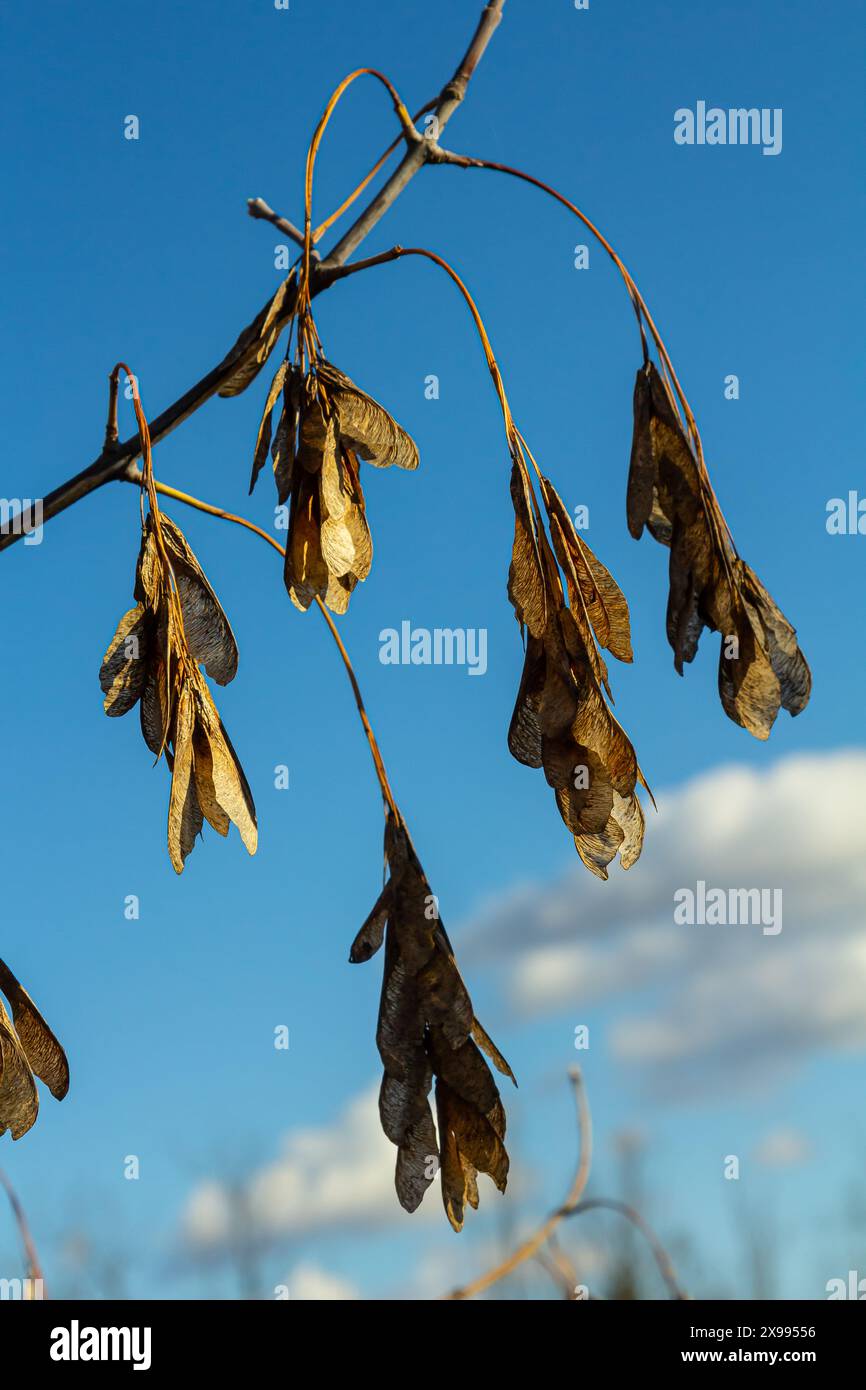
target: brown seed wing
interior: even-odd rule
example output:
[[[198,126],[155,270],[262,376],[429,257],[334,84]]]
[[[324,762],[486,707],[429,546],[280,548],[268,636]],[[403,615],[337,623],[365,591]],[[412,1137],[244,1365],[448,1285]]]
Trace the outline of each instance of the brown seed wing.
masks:
[[[676,670],[682,675],[683,663],[692,661],[697,652],[700,636],[706,623],[707,613],[706,598],[714,577],[714,549],[708,525],[702,513],[698,513],[691,525],[676,517],[673,522],[669,566],[670,585],[666,619],[668,639],[673,650]]]
[[[545,741],[544,752],[546,778],[556,793],[557,804],[564,822],[573,835],[603,832],[613,809],[614,792],[605,766],[597,755],[575,743],[573,738]]]
[[[363,963],[370,959],[381,948],[392,900],[390,880],[383,889],[376,903],[354,939],[349,958],[350,963]]]
[[[360,482],[358,461],[350,451],[343,454],[345,478],[349,498],[345,516],[345,523],[351,536],[354,552],[352,571],[359,581],[365,580],[371,569],[373,552],[371,535],[366,516],[365,502]]]
[[[145,676],[140,705],[140,718],[142,734],[148,748],[158,757],[163,750],[171,720],[171,708],[164,660],[152,646]]]
[[[56,1099],[62,1100],[69,1090],[69,1070],[66,1056],[60,1044],[30,997],[5,963],[0,959],[0,988],[10,1003],[16,1032],[30,1068],[47,1086]]]
[[[250,854],[255,854],[257,847],[257,825],[255,807],[251,791],[226,729],[205,689],[201,694],[199,705],[199,718],[209,741],[211,758],[211,781],[216,801],[237,827],[245,846]]]
[[[571,517],[549,480],[544,479],[544,493],[551,522],[551,533],[559,562],[569,582],[569,594],[572,611],[577,608],[577,595],[571,592],[576,588],[598,644],[623,661],[632,661],[629,608],[626,599],[609,572],[578,533]]]
[[[378,467],[396,466],[414,471],[419,465],[419,456],[417,447],[412,439],[381,405],[355,385],[349,378],[326,362],[321,362],[317,369],[333,402],[340,436],[344,444],[355,451],[359,457]]]
[[[295,462],[298,424],[298,415],[296,407],[287,393],[271,452],[279,506],[283,506],[291,495],[292,482]]]
[[[410,1214],[417,1209],[427,1189],[435,1179],[438,1165],[438,1142],[430,1105],[425,1100],[425,1109],[420,1118],[407,1129],[403,1142],[399,1145],[395,1171],[395,1187],[401,1206]]]
[[[235,677],[238,664],[238,649],[230,624],[183,533],[163,514],[161,520],[162,533],[178,586],[187,642],[195,659],[204,665],[207,672],[217,684],[225,685]]]
[[[410,1079],[417,1065],[417,1050],[423,1044],[424,1024],[419,1012],[414,968],[401,954],[396,931],[389,928],[385,941],[385,961],[376,1036],[376,1042],[386,1073],[394,1078],[406,1080]]]
[[[155,611],[159,609],[162,596],[162,571],[153,530],[152,517],[148,515],[144,526],[137,563],[134,596],[138,602]]]
[[[18,1139],[30,1129],[37,1118],[39,1102],[34,1080],[23,1049],[15,1033],[10,1018],[0,1000],[0,1137],[9,1129],[13,1139]]]
[[[272,414],[275,403],[282,390],[287,371],[287,364],[284,359],[280,364],[270,384],[258,431],[254,453],[249,490],[250,496],[266,460],[271,441],[272,427]]]
[[[488,1115],[481,1113],[441,1078],[437,1078],[436,1100],[441,1160],[441,1177],[443,1201],[450,1224],[457,1232],[462,1228],[466,1203],[476,1209],[478,1205],[477,1172],[487,1172],[501,1192],[506,1188],[509,1164],[507,1153],[496,1125],[504,1119],[500,1106]]]
[[[319,499],[316,479],[304,470],[297,470],[293,485],[288,538],[284,571],[284,580],[292,602],[302,611],[306,611],[317,596],[324,598],[327,593],[330,575],[321,550]]]
[[[620,861],[623,869],[628,870],[639,858],[642,850],[645,827],[645,818],[637,795],[633,793],[628,797],[622,797],[619,793],[613,792],[613,817],[623,832],[624,837],[619,847]]]
[[[218,801],[213,778],[213,758],[209,739],[206,729],[202,723],[197,721],[193,736],[193,764],[196,792],[203,816],[213,828],[222,836],[227,836],[230,824],[230,818]]]
[[[811,671],[797,643],[795,630],[778,607],[753,570],[744,561],[739,561],[737,569],[745,599],[756,614],[773,671],[779,683],[782,707],[794,716],[802,712],[809,700],[811,691]]]
[[[527,641],[522,676],[508,734],[508,747],[513,757],[524,765],[535,768],[542,767],[542,732],[539,714],[541,698],[546,678],[546,658],[543,643],[530,636]]]
[[[768,738],[781,706],[781,687],[763,643],[758,614],[740,598],[741,611],[737,624],[737,654],[728,656],[725,640],[721,643],[719,669],[719,692],[723,707],[730,718],[763,742]]]
[[[183,872],[184,864],[202,827],[202,814],[199,806],[193,772],[193,743],[194,715],[193,696],[189,684],[185,684],[180,694],[172,736],[172,748],[173,760],[168,819],[168,845],[171,862],[178,874]]]
[[[509,1077],[516,1087],[516,1079],[508,1063],[478,1020],[473,1019],[472,1036],[477,1046],[490,1057],[499,1072]]]
[[[512,463],[510,487],[515,514],[515,527],[508,581],[508,594],[519,623],[526,627],[531,636],[539,638],[544,635],[547,622],[547,593],[529,486],[523,467],[515,459]]]
[[[628,797],[633,791],[637,780],[637,760],[632,744],[606,704],[600,692],[592,687],[588,687],[577,711],[571,729],[575,741],[598,755],[608,772],[613,789]]]
[[[551,533],[556,551],[566,573],[570,607],[562,607],[559,612],[559,626],[562,639],[568,654],[582,665],[588,664],[596,685],[603,686],[610,696],[607,666],[598,649],[584,593],[579,582],[573,560],[565,545],[558,521],[555,517],[551,519]]]
[[[604,830],[593,834],[583,833],[575,837],[575,846],[584,865],[597,877],[603,880],[608,880],[607,866],[615,857],[625,839],[625,831],[611,815]]]
[[[474,1018],[470,997],[452,956],[444,950],[437,950],[417,977],[418,999],[425,1021],[430,1026],[440,1028],[443,1037],[452,1048],[462,1045],[471,1034]]]
[[[575,562],[579,580],[583,581],[585,592],[591,587],[594,591],[587,599],[587,611],[600,644],[619,660],[630,663],[633,659],[630,629],[630,616],[627,600],[606,567],[600,562],[585,541],[575,532],[577,547]]]
[[[647,367],[641,367],[636,376],[633,400],[634,425],[627,494],[627,516],[629,531],[638,540],[652,511],[656,477],[655,461],[650,428],[651,398],[651,388]]]
[[[267,360],[283,329],[293,316],[296,304],[297,276],[294,269],[278,288],[268,305],[263,309],[252,324],[241,334],[229,355],[241,355],[240,363],[218,391],[221,397],[236,396],[246,389],[255,378]]]
[[[151,620],[140,602],[123,615],[104,657],[100,671],[100,685],[105,697],[104,710],[110,716],[120,716],[129,712],[141,697],[147,668],[148,642]]]

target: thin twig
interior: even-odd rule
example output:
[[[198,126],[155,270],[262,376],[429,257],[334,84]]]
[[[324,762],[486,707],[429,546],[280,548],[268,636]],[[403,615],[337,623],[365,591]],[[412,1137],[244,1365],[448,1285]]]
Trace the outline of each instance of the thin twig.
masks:
[[[33,1281],[41,1281],[43,1299],[47,1298],[42,1268],[33,1238],[22,1206],[16,1192],[4,1171],[0,1168],[0,1183],[7,1195],[22,1242],[27,1263],[28,1277]]]
[[[117,370],[113,370],[109,377],[109,397],[106,428],[103,449],[104,454],[116,448],[119,439],[118,428],[118,395],[119,383]]]
[[[254,219],[265,220],[271,223],[302,248],[304,244],[304,233],[294,226],[289,220],[278,214],[262,199],[258,197],[247,199],[247,212]],[[318,253],[314,253],[316,258],[318,259]]]
[[[688,1301],[689,1296],[678,1283],[671,1259],[658,1238],[637,1210],[628,1204],[614,1199],[597,1198],[584,1201],[562,1214],[564,1218],[581,1215],[592,1210],[603,1209],[616,1212],[631,1222],[647,1241],[660,1272],[668,1288],[672,1299]]]
[[[536,1252],[535,1260],[550,1276],[562,1293],[565,1301],[579,1301],[576,1292],[578,1285],[577,1274],[567,1256],[556,1240],[555,1233],[551,1233],[545,1247]]]

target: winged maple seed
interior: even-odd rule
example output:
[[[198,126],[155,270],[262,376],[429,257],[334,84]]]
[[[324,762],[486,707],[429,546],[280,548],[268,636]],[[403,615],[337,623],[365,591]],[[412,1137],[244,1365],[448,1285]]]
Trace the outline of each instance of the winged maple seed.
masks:
[[[811,690],[811,674],[792,627],[749,566],[737,554],[724,519],[705,472],[680,423],[670,389],[650,360],[637,373],[634,395],[634,429],[627,499],[628,528],[639,539],[645,524],[656,540],[670,548],[670,586],[666,628],[678,673],[694,658],[704,626],[722,635],[718,681],[722,705],[729,717],[760,739],[767,739],[781,707],[796,715],[807,706]]]
[[[334,613],[345,613],[355,585],[366,578],[372,565],[372,543],[360,478],[361,459],[378,467],[397,466],[414,471],[420,462],[416,445],[386,411],[325,359],[318,357],[308,372],[281,362],[269,389],[255,447],[250,486],[251,493],[270,450],[280,505],[291,500],[284,578],[291,599],[297,607],[305,611],[318,595]],[[279,397],[282,403],[272,445],[272,415]]]
[[[376,1040],[384,1068],[379,1107],[383,1131],[398,1148],[395,1181],[399,1202],[409,1213],[417,1209],[438,1168],[446,1215],[456,1232],[462,1228],[466,1204],[478,1208],[477,1173],[487,1173],[501,1192],[506,1188],[509,1162],[504,1144],[506,1117],[495,1081],[481,1051],[486,1052],[498,1070],[514,1081],[511,1069],[476,1019],[428,883],[404,825],[390,812],[385,828],[385,857],[391,875],[353,944],[349,958],[354,964],[370,959],[385,941],[385,965]],[[438,1140],[428,1097],[435,1077]]]
[[[220,686],[229,683],[237,672],[238,656],[236,641],[223,609],[179,527],[152,506],[143,525],[134,592],[136,606],[123,615],[101,665],[100,680],[107,715],[122,716],[139,703],[142,734],[149,749],[159,758],[164,751],[172,776],[168,818],[168,848],[173,867],[180,874],[205,820],[223,837],[233,821],[251,855],[257,848],[257,823],[251,791],[198,663]]]
[[[636,862],[642,847],[645,821],[635,788],[638,781],[649,791],[631,743],[609,708],[610,690],[607,668],[600,647],[626,663],[632,660],[628,603],[610,574],[579,535],[562,500],[546,477],[538,475],[553,548],[548,538],[521,449],[512,451],[511,493],[515,512],[515,531],[508,590],[518,620],[527,632],[524,668],[507,740],[512,756],[529,767],[542,768],[582,861],[593,874],[606,880],[608,865],[618,854],[624,870]]]
[[[64,1051],[30,997],[5,963],[0,959],[0,989],[9,1002],[12,1012],[11,1020],[0,998],[0,1137],[9,1130],[14,1141],[23,1136],[34,1124],[38,1115],[39,1101],[34,1075],[42,1080],[57,1100],[65,1098],[69,1087],[69,1069]]]
[[[231,359],[240,356],[240,365],[222,385],[218,393],[221,398],[234,397],[245,391],[265,365],[286,325],[292,322],[296,309],[298,283],[296,270],[292,269],[288,276],[283,280],[270,301],[251,324],[242,333],[228,355]]]

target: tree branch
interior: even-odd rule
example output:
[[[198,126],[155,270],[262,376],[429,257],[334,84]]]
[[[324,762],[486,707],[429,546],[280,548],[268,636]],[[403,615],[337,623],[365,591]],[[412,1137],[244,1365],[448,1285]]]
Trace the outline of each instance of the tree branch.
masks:
[[[287,219],[278,214],[262,199],[258,197],[247,199],[247,213],[254,219],[266,220],[271,223],[302,248],[304,247],[304,234]],[[318,258],[318,253],[313,252],[313,256]]]
[[[223,360],[150,422],[151,442],[156,444],[209,400],[246,366],[255,372],[255,360],[261,346],[261,331],[278,296],[272,296],[242,332]],[[331,272],[343,264],[383,216],[428,157],[430,141],[421,139],[409,150],[392,177],[328,257],[327,261],[314,268],[310,294],[317,295],[334,282]],[[101,452],[90,465],[49,493],[42,502],[42,519],[44,523],[108,482],[130,478],[141,447],[138,433],[120,444],[111,438],[110,426]],[[466,89],[502,16],[505,0],[493,0],[485,7],[469,47],[452,80],[442,89],[436,108],[439,134],[465,96]],[[281,332],[294,312],[295,290],[285,281],[283,301],[269,326]],[[24,533],[23,528],[9,528],[0,535],[0,552],[15,543]],[[289,222],[272,213],[271,219],[290,237],[296,231]],[[264,217],[273,212],[260,200],[261,207],[258,214]]]

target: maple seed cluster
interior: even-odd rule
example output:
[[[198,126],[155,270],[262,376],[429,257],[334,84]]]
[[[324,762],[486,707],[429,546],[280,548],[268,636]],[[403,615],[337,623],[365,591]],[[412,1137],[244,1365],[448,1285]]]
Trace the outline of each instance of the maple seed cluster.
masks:
[[[382,468],[394,465],[410,471],[417,469],[420,455],[413,440],[378,403],[320,355],[308,372],[284,359],[270,384],[255,446],[250,487],[252,493],[270,449],[279,505],[290,504],[284,578],[292,603],[304,612],[318,598],[339,615],[347,610],[353,588],[370,574],[373,550],[360,474],[360,460]],[[272,415],[279,397],[282,405],[272,445]]]
[[[504,1144],[506,1117],[493,1076],[481,1052],[486,1052],[498,1070],[514,1081],[510,1067],[478,1022],[428,883],[404,825],[391,812],[385,823],[385,858],[390,874],[377,902],[356,936],[349,958],[352,963],[366,962],[385,943],[383,980],[376,1039],[384,1070],[378,1105],[384,1133],[398,1148],[395,1181],[398,1199],[407,1212],[415,1211],[438,1170],[446,1215],[455,1231],[462,1229],[465,1206],[478,1207],[477,1173],[487,1173],[500,1191],[505,1191],[509,1162]],[[434,1078],[438,1139],[428,1098]]]
[[[136,606],[123,615],[103,660],[99,676],[107,715],[124,716],[138,703],[143,740],[158,760],[164,754],[171,773],[168,825],[168,850],[173,867],[180,874],[205,820],[223,837],[234,822],[250,855],[257,848],[257,823],[251,791],[198,663],[217,684],[225,685],[235,677],[238,663],[237,644],[224,611],[180,529],[153,505],[144,520],[134,591]]]
[[[669,386],[650,360],[637,373],[634,394],[634,429],[627,497],[628,528],[639,539],[645,525],[658,542],[670,548],[670,585],[666,629],[678,672],[695,657],[703,627],[722,633],[718,680],[721,703],[728,717],[760,739],[767,739],[781,707],[795,717],[807,706],[811,691],[811,672],[796,640],[796,633],[751,568],[738,555],[701,461],[700,446],[693,448],[680,423]]]

